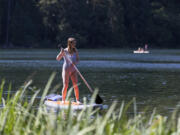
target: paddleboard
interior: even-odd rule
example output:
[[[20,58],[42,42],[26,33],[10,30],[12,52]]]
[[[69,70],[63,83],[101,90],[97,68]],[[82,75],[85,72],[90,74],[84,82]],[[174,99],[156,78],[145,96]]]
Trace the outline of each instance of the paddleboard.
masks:
[[[78,104],[75,102],[71,102],[67,101],[64,103],[61,102],[63,101],[54,101],[47,100],[43,103],[49,108],[52,108],[60,110],[64,109],[68,109],[70,104],[71,104],[72,111],[73,110],[80,110],[92,107],[94,109],[96,108],[103,109],[103,105],[101,104],[86,104],[88,105],[82,104]]]
[[[62,100],[62,96],[61,95],[51,94],[47,96],[46,97],[44,103],[47,108],[48,106],[48,109],[52,109],[50,108],[58,110],[67,109],[69,108],[69,105],[71,105],[71,108],[74,110],[80,110],[92,107],[93,109],[97,108],[102,109],[106,109],[107,107],[107,106],[100,104],[94,104],[96,103],[90,104],[78,104],[75,102],[64,101],[66,102],[62,103],[61,98]]]

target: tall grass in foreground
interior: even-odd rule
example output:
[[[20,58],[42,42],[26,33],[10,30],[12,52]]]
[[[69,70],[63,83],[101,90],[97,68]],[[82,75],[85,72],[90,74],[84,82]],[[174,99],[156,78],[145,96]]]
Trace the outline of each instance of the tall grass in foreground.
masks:
[[[136,113],[136,107],[134,107],[135,112],[133,117],[128,118],[126,113],[131,103],[125,105],[123,101],[119,109],[115,108],[117,103],[113,103],[109,108],[105,114],[99,115],[98,110],[94,110],[91,108],[82,110],[75,115],[71,109],[59,111],[60,112],[47,111],[47,108],[42,104],[54,77],[54,73],[49,80],[44,90],[41,100],[39,104],[38,109],[33,107],[35,104],[35,99],[38,93],[38,91],[33,95],[30,101],[24,99],[25,94],[24,94],[29,85],[29,83],[15,93],[15,95],[11,97],[8,96],[5,101],[2,96],[4,81],[1,86],[0,98],[2,99],[0,102],[4,107],[0,109],[0,135],[180,135],[180,118],[176,121],[175,117],[176,111],[173,113],[172,118],[166,119],[168,118],[154,113],[153,111],[151,116],[147,117],[145,115]]]

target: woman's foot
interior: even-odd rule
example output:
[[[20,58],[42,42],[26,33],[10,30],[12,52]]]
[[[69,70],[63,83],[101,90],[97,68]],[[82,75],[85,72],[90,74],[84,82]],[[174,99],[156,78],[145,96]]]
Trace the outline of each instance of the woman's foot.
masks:
[[[65,104],[65,101],[62,100],[61,103],[64,104]]]
[[[75,102],[79,105],[83,104],[79,101],[77,101]]]

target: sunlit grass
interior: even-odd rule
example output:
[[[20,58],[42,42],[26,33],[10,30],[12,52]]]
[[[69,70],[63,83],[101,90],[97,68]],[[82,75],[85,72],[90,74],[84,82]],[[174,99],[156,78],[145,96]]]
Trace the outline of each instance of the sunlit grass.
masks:
[[[55,76],[54,73],[50,78],[45,88],[41,98],[40,102],[37,107],[35,100],[39,92],[38,89],[35,93],[30,100],[26,100],[25,93],[31,83],[31,81],[24,86],[19,89],[12,97],[9,93],[5,100],[2,96],[3,91],[4,81],[2,81],[1,87],[0,98],[1,98],[0,102],[3,106],[0,110],[0,135],[180,135],[180,119],[176,118],[177,110],[174,111],[171,118],[167,118],[167,117],[156,114],[155,109],[150,116],[143,113],[138,113],[137,111],[135,99],[130,102],[126,104],[123,101],[120,108],[116,108],[117,104],[115,101],[104,114],[100,110],[94,110],[91,108],[85,109],[75,113],[69,106],[69,109],[56,112],[52,111],[48,111],[46,107],[43,103],[46,95],[48,91]],[[128,110],[131,105],[134,107],[134,115],[127,115]],[[94,99],[95,94],[91,99]]]

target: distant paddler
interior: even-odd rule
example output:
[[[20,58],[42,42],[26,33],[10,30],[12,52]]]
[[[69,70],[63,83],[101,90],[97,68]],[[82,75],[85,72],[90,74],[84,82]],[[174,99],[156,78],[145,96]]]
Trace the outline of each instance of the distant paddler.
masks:
[[[139,47],[138,50],[133,51],[133,53],[149,53],[148,48],[148,44],[145,44],[144,48]]]
[[[63,82],[62,95],[62,103],[65,103],[65,100],[69,83],[69,78],[71,78],[73,84],[75,96],[76,98],[76,103],[79,104],[80,104],[79,98],[79,94],[78,81],[78,77],[77,72],[74,66],[75,65],[79,63],[79,58],[78,51],[76,47],[76,39],[71,37],[67,39],[67,48],[63,49],[62,47],[61,50],[57,56],[56,59],[58,61],[60,61],[62,58],[63,56],[64,62],[62,69],[62,78]]]

